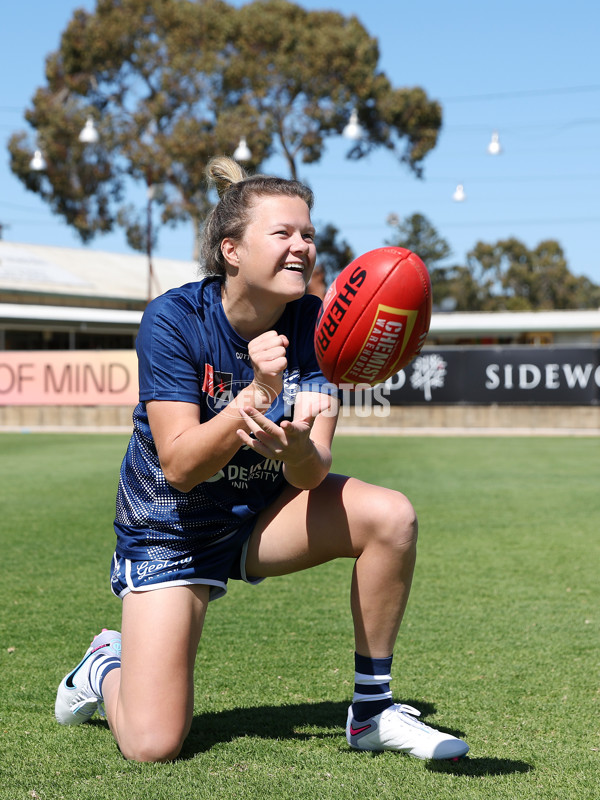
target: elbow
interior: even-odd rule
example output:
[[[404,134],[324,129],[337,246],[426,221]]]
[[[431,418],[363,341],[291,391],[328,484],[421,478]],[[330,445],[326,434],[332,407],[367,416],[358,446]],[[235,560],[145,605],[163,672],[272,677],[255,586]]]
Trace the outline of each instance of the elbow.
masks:
[[[189,493],[193,489],[196,484],[189,483],[177,481],[168,480],[169,485],[174,489],[181,493]]]
[[[170,478],[165,475],[167,482],[172,488],[181,493],[189,493],[193,489],[196,484],[191,482],[180,479],[174,478]]]
[[[161,469],[168,484],[174,489],[182,493],[188,493],[198,485],[214,476],[218,469],[208,468],[185,469],[177,458],[172,461],[160,462]]]
[[[193,489],[197,482],[192,480],[189,474],[182,469],[178,469],[176,464],[166,463],[161,463],[161,469],[168,484],[174,489],[183,493],[188,493]]]

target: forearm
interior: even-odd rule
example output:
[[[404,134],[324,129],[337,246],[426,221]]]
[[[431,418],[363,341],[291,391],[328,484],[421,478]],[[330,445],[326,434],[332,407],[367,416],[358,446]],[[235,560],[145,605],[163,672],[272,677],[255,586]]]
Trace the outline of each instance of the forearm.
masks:
[[[309,440],[309,446],[306,458],[296,464],[284,463],[283,468],[284,475],[288,483],[299,489],[308,490],[315,488],[322,482],[330,470],[332,461],[331,452],[328,448]]]
[[[200,423],[198,407],[191,405],[184,416],[173,421],[170,404],[154,401],[147,406],[150,425],[156,444],[161,467],[169,484],[179,491],[188,492],[200,483],[210,478],[226,465],[243,444],[236,432],[244,424],[239,409],[262,402],[264,398],[252,384],[247,387],[217,415],[204,423]]]
[[[169,484],[181,492],[188,492],[200,483],[215,475],[236,453],[240,445],[239,438],[230,429],[230,425],[221,423],[217,417],[207,422],[187,429],[159,450],[159,456],[161,467]]]

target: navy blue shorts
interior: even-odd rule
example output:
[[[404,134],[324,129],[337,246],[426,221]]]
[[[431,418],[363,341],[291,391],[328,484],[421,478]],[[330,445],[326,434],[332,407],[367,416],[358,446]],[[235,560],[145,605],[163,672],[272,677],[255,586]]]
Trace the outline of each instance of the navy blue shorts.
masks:
[[[228,579],[238,579],[255,585],[265,579],[246,576],[245,564],[248,542],[256,520],[252,519],[245,523],[241,527],[213,543],[199,554],[166,559],[134,561],[114,553],[111,576],[111,590],[117,596],[122,598],[131,591],[145,591],[173,586],[201,584],[210,586],[210,601],[226,595]]]

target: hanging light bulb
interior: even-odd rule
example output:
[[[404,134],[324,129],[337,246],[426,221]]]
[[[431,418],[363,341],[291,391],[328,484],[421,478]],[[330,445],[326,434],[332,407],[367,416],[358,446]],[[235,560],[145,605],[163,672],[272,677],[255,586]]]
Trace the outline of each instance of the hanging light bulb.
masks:
[[[464,186],[462,184],[458,184],[451,198],[456,202],[462,202],[466,200],[466,194],[464,190]]]
[[[502,148],[499,142],[499,136],[497,131],[494,131],[492,134],[491,140],[487,147],[487,152],[491,155],[497,155],[502,152]]]
[[[342,134],[344,137],[352,140],[357,140],[363,137],[363,130],[358,120],[358,114],[356,108],[352,109],[352,110],[348,124],[344,128]]]
[[[37,172],[46,171],[47,163],[40,149],[35,149],[34,155],[29,164],[30,169]]]
[[[94,144],[98,142],[100,138],[92,117],[88,116],[84,127],[79,134],[79,141],[85,144]]]
[[[246,138],[242,136],[236,149],[233,154],[234,159],[239,162],[249,161],[252,156],[251,152],[247,145]]]

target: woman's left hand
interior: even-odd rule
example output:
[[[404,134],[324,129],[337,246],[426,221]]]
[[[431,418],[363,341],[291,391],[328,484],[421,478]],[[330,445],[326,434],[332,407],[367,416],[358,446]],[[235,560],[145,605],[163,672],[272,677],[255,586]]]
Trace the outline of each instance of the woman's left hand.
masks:
[[[246,430],[238,429],[237,433],[244,444],[263,456],[279,460],[291,467],[297,467],[314,454],[314,444],[309,437],[315,420],[318,414],[330,408],[332,398],[324,394],[315,394],[308,405],[303,409],[301,415],[295,416],[293,420],[283,420],[279,426],[254,408],[239,409],[241,414],[252,436]]]

